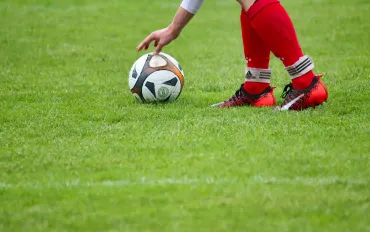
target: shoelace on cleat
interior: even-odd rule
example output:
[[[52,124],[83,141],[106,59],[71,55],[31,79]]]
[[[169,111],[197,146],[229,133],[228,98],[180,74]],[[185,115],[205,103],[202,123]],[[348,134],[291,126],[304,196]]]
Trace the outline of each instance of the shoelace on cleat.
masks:
[[[283,104],[285,104],[295,99],[298,95],[298,94],[297,90],[294,89],[292,83],[289,84],[284,87],[284,88],[283,92],[281,96],[284,100],[285,99]]]
[[[289,83],[289,84],[285,86],[282,94],[281,96],[284,100],[287,96],[288,99],[286,100],[290,100],[296,97],[296,93],[298,93],[300,92],[295,89],[294,90],[292,83]],[[323,75],[318,75],[318,76],[314,78],[311,84],[306,90],[306,91],[312,89],[313,86],[316,85],[319,80],[322,76]]]
[[[233,96],[225,102],[230,102],[232,101],[236,103],[240,96],[243,96],[241,89],[242,87],[243,89],[243,85],[241,85],[241,88],[237,90]]]
[[[282,94],[281,97],[284,99],[292,92],[293,88],[292,83],[289,84],[285,86]]]

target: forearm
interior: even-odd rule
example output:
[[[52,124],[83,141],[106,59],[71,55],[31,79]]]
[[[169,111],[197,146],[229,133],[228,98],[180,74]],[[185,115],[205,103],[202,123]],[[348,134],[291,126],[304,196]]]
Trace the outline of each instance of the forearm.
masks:
[[[194,14],[186,10],[182,7],[180,6],[177,12],[176,13],[174,18],[172,22],[169,27],[176,35],[179,35],[184,27],[188,24],[194,15]]]
[[[170,28],[176,36],[178,36],[182,30],[189,22],[192,18],[197,12],[202,5],[204,1],[205,0],[183,0],[175,16],[173,21],[170,26]]]
[[[204,0],[184,0],[176,13],[174,18],[171,24],[167,27],[153,32],[136,47],[137,51],[141,51],[143,49],[147,50],[151,42],[154,41],[154,46],[156,47],[153,53],[155,55],[159,54],[164,46],[168,45],[172,41],[178,37],[183,29],[190,21],[201,6]]]

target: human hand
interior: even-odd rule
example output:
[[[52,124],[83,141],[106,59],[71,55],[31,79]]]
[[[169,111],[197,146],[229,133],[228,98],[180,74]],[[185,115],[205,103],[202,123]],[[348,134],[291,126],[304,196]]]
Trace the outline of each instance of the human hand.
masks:
[[[153,53],[155,55],[156,55],[161,52],[162,48],[170,43],[179,36],[179,32],[177,32],[170,27],[168,27],[153,32],[137,46],[136,51],[140,51],[143,49],[147,50],[149,47],[152,41],[154,41],[154,45],[155,49]]]

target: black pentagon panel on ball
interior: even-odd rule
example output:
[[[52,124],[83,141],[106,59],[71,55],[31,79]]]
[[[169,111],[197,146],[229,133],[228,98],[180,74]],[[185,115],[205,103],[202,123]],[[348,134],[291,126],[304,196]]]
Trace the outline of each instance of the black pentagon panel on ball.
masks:
[[[155,91],[155,87],[154,83],[148,81],[148,83],[147,81],[145,85],[153,95],[154,96],[156,96]]]
[[[171,86],[176,86],[177,82],[178,84],[178,79],[179,78],[176,77],[172,78],[173,79],[167,81],[162,84],[165,84]]]
[[[136,70],[136,66],[135,66],[132,73],[132,77],[136,79],[138,75],[137,71]]]
[[[183,70],[180,64],[178,64],[178,67],[180,71],[184,71]]]

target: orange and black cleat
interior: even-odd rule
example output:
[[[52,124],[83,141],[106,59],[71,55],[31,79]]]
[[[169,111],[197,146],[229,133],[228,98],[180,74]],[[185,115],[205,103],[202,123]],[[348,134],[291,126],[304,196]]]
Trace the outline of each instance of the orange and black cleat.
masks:
[[[293,87],[291,83],[286,86],[285,87],[283,92],[282,97],[285,98],[284,102],[279,106],[273,109],[276,110],[281,110],[279,111],[288,110],[303,110],[309,108],[314,108],[319,105],[328,100],[328,92],[326,87],[321,80],[322,75],[318,75],[313,79],[311,85],[307,89],[303,90],[298,90]]]
[[[274,87],[267,87],[262,93],[257,95],[253,95],[249,94],[244,90],[243,85],[241,85],[240,89],[236,91],[236,93],[229,99],[223,102],[212,105],[210,106],[212,107],[223,108],[227,108],[239,106],[247,106],[264,107],[275,106],[276,102],[273,92]]]

